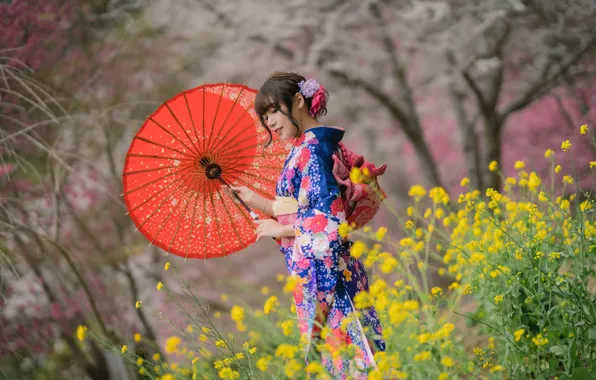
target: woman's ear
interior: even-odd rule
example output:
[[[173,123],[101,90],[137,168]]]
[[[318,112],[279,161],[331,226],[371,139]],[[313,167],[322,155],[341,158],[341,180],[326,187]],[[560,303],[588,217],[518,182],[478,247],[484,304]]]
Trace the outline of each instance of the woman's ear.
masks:
[[[299,109],[303,107],[305,103],[305,101],[303,95],[300,93],[296,93],[294,102],[294,106],[298,108]]]

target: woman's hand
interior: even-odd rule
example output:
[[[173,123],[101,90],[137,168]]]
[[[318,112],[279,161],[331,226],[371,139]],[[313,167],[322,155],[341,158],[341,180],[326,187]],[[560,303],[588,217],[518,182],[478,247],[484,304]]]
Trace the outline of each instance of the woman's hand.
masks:
[[[254,222],[257,226],[256,232],[257,234],[257,240],[265,236],[270,236],[274,238],[278,238],[295,236],[294,229],[292,225],[284,225],[272,219],[265,219],[261,220],[255,220]]]
[[[234,193],[246,203],[249,208],[254,208],[258,205],[254,204],[257,203],[260,196],[256,194],[256,193],[245,186],[222,186],[223,190],[227,195],[231,197],[234,202],[238,204],[240,203],[234,195]]]

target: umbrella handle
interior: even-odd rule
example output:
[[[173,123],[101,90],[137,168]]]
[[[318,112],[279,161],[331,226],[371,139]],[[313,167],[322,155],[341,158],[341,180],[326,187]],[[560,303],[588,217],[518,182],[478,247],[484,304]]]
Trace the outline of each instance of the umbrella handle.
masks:
[[[254,220],[259,220],[259,218],[257,214],[239,197],[236,193],[232,192],[234,196],[241,204],[246,210]],[[229,187],[229,185],[221,176],[217,178],[225,185]],[[273,241],[277,241],[276,238],[272,237]]]
[[[235,192],[231,192],[234,196],[241,204],[254,220],[259,220],[258,216]],[[222,177],[218,177],[219,180],[225,185],[229,187],[230,186]]]

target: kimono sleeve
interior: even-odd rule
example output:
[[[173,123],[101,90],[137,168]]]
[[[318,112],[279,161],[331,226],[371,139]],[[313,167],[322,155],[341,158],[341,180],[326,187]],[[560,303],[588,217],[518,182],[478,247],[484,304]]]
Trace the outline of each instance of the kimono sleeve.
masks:
[[[329,158],[318,145],[308,145],[303,148],[298,157],[296,166],[300,179],[297,196],[298,202],[297,218],[294,224],[296,235],[295,243],[304,257],[315,259],[329,259],[333,262],[338,261],[340,248],[343,243],[338,231],[340,224],[346,220],[339,186],[332,172],[332,160],[329,154]]]

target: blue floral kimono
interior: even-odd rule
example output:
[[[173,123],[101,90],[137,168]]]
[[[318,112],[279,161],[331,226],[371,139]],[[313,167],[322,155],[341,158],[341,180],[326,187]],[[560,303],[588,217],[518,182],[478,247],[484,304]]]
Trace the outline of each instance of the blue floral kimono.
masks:
[[[354,297],[360,292],[369,290],[368,279],[362,262],[350,256],[349,251],[352,242],[342,240],[337,230],[345,218],[341,192],[332,171],[333,162],[332,157],[344,135],[344,130],[332,127],[316,127],[308,130],[296,139],[279,178],[276,191],[278,197],[297,201],[297,212],[277,216],[279,223],[295,225],[296,238],[281,238],[281,250],[285,257],[290,275],[300,278],[294,292],[294,296],[301,335],[309,341],[307,349],[319,339],[322,326],[327,326],[330,333],[323,340],[335,348],[352,344],[356,346],[357,355],[353,362],[344,361],[340,358],[322,357],[329,371],[337,376],[358,375],[358,369],[370,368],[374,362],[372,356],[375,351],[385,351],[385,346],[380,325],[375,308],[361,309],[361,318],[350,318],[347,327],[341,328],[347,316],[354,311]]]

